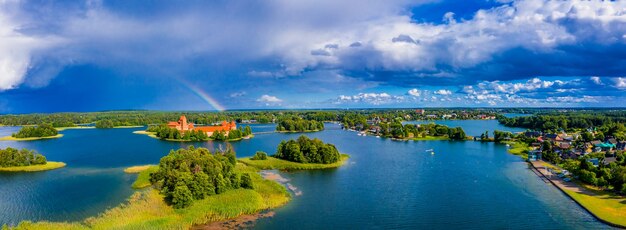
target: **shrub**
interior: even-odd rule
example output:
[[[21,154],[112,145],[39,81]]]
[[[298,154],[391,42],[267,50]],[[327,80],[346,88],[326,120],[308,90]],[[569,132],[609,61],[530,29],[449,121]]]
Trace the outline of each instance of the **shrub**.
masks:
[[[257,151],[253,157],[252,156],[251,160],[267,160],[267,153],[266,153],[262,151]]]
[[[248,173],[241,175],[241,187],[247,189],[254,189],[253,181],[252,181],[251,177]]]

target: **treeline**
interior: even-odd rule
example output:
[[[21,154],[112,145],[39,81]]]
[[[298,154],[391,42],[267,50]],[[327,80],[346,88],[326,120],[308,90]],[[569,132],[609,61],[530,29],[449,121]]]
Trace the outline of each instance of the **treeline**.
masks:
[[[159,125],[157,126],[149,126],[146,131],[150,132],[154,132],[157,137],[161,139],[183,140],[192,141],[206,141],[210,139],[205,132],[199,131],[193,131],[181,132],[174,128],[171,128],[165,125]]]
[[[9,167],[22,166],[39,165],[43,165],[47,163],[46,157],[32,150],[24,149],[19,150],[9,147],[5,149],[0,149],[0,167]]]
[[[595,153],[589,154],[579,159],[568,159],[562,162],[563,167],[577,176],[582,181],[588,184],[604,188],[612,189],[623,194],[626,194],[626,164],[625,157],[623,152],[618,152],[616,155],[616,161],[608,164],[601,163],[605,160],[604,153]],[[592,158],[597,158],[600,162],[597,167],[588,160]]]
[[[320,131],[324,129],[324,125],[322,121],[311,120],[297,119],[286,119],[279,121],[276,127],[277,132],[278,131],[285,132],[283,131],[292,132],[297,132],[316,131]]]
[[[25,126],[20,129],[17,133],[13,133],[11,137],[20,138],[41,137],[47,137],[54,136],[58,134],[58,132],[55,128],[48,124],[39,124],[41,125],[33,126]]]
[[[220,131],[214,132],[211,136],[207,136],[205,132],[193,130],[191,131],[181,132],[175,128],[171,128],[165,125],[160,125],[156,126],[149,126],[146,131],[149,132],[154,132],[157,137],[161,139],[183,140],[190,141],[199,141],[216,140],[220,141],[233,140],[239,139],[251,135],[252,133],[250,126],[229,131],[228,133]]]
[[[325,143],[318,139],[309,139],[307,136],[303,135],[296,140],[282,141],[278,146],[277,151],[274,157],[294,162],[303,163],[310,163],[331,164],[339,161],[341,157],[339,152],[334,145]],[[263,156],[259,156],[260,159]]]
[[[223,152],[211,153],[207,148],[201,148],[195,149],[192,145],[187,149],[172,150],[167,156],[161,158],[158,171],[150,175],[150,182],[164,195],[166,202],[170,204],[175,208],[184,208],[189,206],[196,200],[201,200],[205,198],[216,194],[220,194],[232,189],[244,188],[251,189],[254,187],[251,177],[247,172],[243,174],[235,172],[236,158],[235,152],[230,148]]]
[[[408,138],[417,138],[421,137],[424,138],[428,136],[441,137],[445,136],[453,140],[462,140],[466,139],[466,135],[463,129],[460,127],[451,128],[447,126],[433,123],[416,125],[414,124],[403,124],[399,122],[394,122],[392,123],[383,123],[379,124],[379,129],[376,129],[374,134],[376,134],[384,137],[401,139]]]
[[[532,116],[508,118],[503,116],[498,116],[499,122],[506,126],[517,127],[521,127],[534,130],[549,131],[563,130],[568,131],[572,131],[578,129],[598,128],[609,129],[613,126],[626,123],[626,111],[577,111],[575,112],[558,113],[554,112],[540,114]]]

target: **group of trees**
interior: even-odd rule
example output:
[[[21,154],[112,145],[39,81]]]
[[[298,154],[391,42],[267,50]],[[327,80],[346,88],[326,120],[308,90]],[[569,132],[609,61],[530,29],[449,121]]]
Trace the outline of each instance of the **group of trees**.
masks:
[[[166,156],[161,158],[158,171],[150,175],[150,180],[152,184],[156,186],[165,197],[165,200],[176,208],[184,208],[189,206],[196,200],[201,200],[209,196],[223,193],[231,189],[243,188],[250,189],[254,188],[253,182],[250,175],[246,173],[243,174],[235,172],[236,156],[234,151],[230,148],[222,152],[211,153],[207,148],[195,148],[192,146],[186,149],[173,150]]]
[[[334,145],[325,143],[318,139],[309,139],[307,136],[303,135],[296,140],[282,141],[278,146],[277,151],[274,157],[294,162],[303,163],[318,163],[327,164],[334,163],[340,160],[340,154]]]
[[[295,119],[289,118],[291,119],[285,119],[281,120],[277,123],[276,130],[279,131],[297,132],[314,131],[319,131],[324,129],[324,125],[322,121],[310,120],[299,119]]]
[[[19,138],[40,137],[45,137],[54,136],[58,134],[58,132],[55,128],[48,124],[39,124],[41,125],[33,126],[25,126],[20,129],[17,133],[13,133],[11,137]]]
[[[616,162],[612,162],[609,164],[602,163],[604,159],[604,153],[593,153],[579,159],[568,159],[562,162],[563,167],[577,176],[582,181],[589,184],[605,188],[611,188],[626,195],[626,164],[625,157],[623,152],[618,152],[616,155]],[[597,167],[588,160],[592,158],[597,158],[600,162]]]
[[[163,139],[183,140],[196,141],[205,141],[209,139],[206,133],[201,131],[193,131],[181,132],[174,128],[171,128],[165,125],[161,125],[157,126],[149,126],[146,131],[150,132],[154,132],[156,137]]]
[[[499,122],[507,126],[518,127],[549,132],[555,132],[560,130],[569,131],[576,131],[588,129],[595,129],[594,131],[598,132],[604,135],[619,137],[624,137],[626,119],[626,111],[575,111],[565,113],[551,112],[530,116],[509,118],[502,116],[498,116]]]
[[[42,165],[47,163],[46,157],[32,150],[24,149],[19,150],[9,147],[5,149],[0,149],[0,167],[28,166],[31,165]]]
[[[250,126],[245,126],[247,127],[228,131],[228,134],[224,131],[219,131],[213,132],[209,139],[221,141],[230,140],[234,140],[246,137],[252,134],[252,130],[251,130]]]
[[[181,140],[196,141],[206,141],[210,139],[215,140],[222,141],[229,140],[233,140],[248,136],[252,134],[252,129],[248,126],[239,129],[231,130],[226,135],[226,132],[220,131],[213,132],[213,134],[209,137],[205,132],[198,130],[194,130],[183,132],[181,132],[175,128],[171,128],[165,125],[159,125],[157,126],[149,126],[146,131],[150,132],[154,132],[156,137],[163,139]]]
[[[464,131],[461,127],[450,128],[447,126],[433,123],[416,125],[414,124],[403,124],[399,122],[394,122],[390,123],[381,123],[379,126],[380,130],[378,134],[384,137],[390,137],[402,139],[403,138],[419,137],[436,136],[440,137],[445,136],[453,140],[462,140],[466,139],[466,135]]]

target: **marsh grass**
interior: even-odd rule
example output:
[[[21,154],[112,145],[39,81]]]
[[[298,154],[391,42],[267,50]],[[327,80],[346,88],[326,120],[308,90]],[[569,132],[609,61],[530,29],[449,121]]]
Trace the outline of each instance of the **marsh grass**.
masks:
[[[21,166],[7,167],[0,167],[0,172],[33,172],[51,170],[61,168],[66,166],[66,164],[62,162],[58,162],[48,161],[46,164],[40,165]]]
[[[47,139],[51,139],[63,137],[63,134],[58,134],[54,136],[40,137],[34,137],[22,138],[18,138],[11,136],[0,137],[0,141],[29,141]]]

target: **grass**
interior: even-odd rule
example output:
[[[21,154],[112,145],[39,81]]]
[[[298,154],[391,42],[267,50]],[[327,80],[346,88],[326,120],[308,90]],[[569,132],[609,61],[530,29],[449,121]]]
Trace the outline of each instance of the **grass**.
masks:
[[[63,134],[58,134],[54,136],[40,137],[35,137],[21,138],[17,138],[10,136],[0,137],[0,141],[29,141],[45,139],[50,139],[63,137]]]
[[[280,133],[305,133],[318,132],[323,130],[323,129],[321,130],[313,130],[297,131],[275,131],[273,132]]]
[[[48,161],[46,164],[42,165],[19,166],[11,167],[0,167],[0,172],[33,172],[51,170],[61,168],[66,166],[66,164],[62,162],[58,162]]]
[[[350,156],[346,154],[341,154],[341,160],[335,163],[329,164],[322,164],[302,163],[298,163],[280,159],[272,157],[268,157],[267,160],[252,160],[249,158],[244,158],[238,160],[247,165],[255,167],[261,169],[267,169],[290,170],[301,170],[320,169],[335,168],[339,167],[347,162]]]
[[[525,160],[529,159],[528,158],[528,151],[532,150],[531,149],[526,143],[520,142],[502,142],[510,145],[510,147],[508,150],[509,153],[520,156],[521,157]]]
[[[565,189],[564,191],[571,197],[601,220],[611,223],[623,226],[626,226],[626,197],[617,196],[608,192],[596,191],[591,191],[596,195],[590,195],[576,192]]]
[[[290,195],[283,186],[275,182],[263,179],[258,173],[258,169],[241,164],[237,164],[235,171],[242,172],[250,172],[255,188],[251,189],[235,189],[194,202],[190,207],[178,210],[174,209],[163,201],[163,197],[157,190],[151,189],[135,192],[126,203],[114,208],[110,209],[95,217],[88,218],[79,222],[22,222],[15,229],[149,229],[188,229],[194,226],[216,221],[221,221],[247,214],[254,214],[261,211],[282,206],[290,200]]]
[[[143,166],[135,166],[127,168],[123,171],[126,173],[133,174],[138,174],[137,178],[133,184],[132,183],[132,188],[136,189],[140,189],[145,188],[151,186],[150,179],[150,174],[155,172],[158,171],[158,166],[154,165],[145,165]]]

